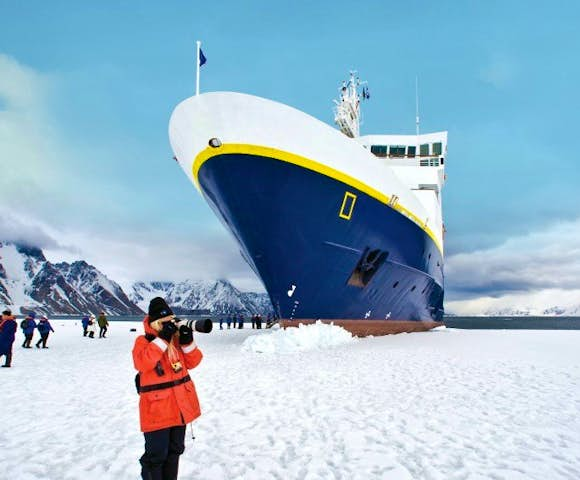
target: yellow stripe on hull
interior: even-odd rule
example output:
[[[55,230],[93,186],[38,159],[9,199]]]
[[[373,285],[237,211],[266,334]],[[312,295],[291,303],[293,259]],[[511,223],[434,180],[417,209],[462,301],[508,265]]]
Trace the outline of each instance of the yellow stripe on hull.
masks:
[[[318,162],[298,155],[273,148],[247,144],[223,144],[215,148],[209,146],[198,154],[193,163],[192,172],[196,188],[201,191],[198,178],[199,170],[204,163],[215,156],[231,154],[240,154],[260,156],[293,164],[321,174],[334,179],[361,191],[373,198],[395,210],[407,217],[419,226],[433,241],[443,256],[443,249],[434,232],[419,217],[396,201],[391,203],[391,197],[346,174]]]

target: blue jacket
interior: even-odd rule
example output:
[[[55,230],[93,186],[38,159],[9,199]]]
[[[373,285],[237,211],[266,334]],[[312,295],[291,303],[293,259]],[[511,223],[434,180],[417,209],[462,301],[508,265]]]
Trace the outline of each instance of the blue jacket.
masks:
[[[4,321],[0,327],[0,355],[4,355],[11,352],[13,343],[15,338],[15,333],[17,329],[17,325],[15,320],[10,319]]]
[[[24,329],[23,327],[23,333],[26,335],[33,334],[36,327],[37,326],[35,320],[31,318],[28,318],[26,324]]]
[[[47,334],[51,331],[54,332],[54,330],[48,320],[40,320],[40,321],[37,327],[39,331],[40,334],[43,335]]]
[[[86,329],[88,326],[89,322],[89,318],[86,316],[82,318],[82,323],[83,329]]]

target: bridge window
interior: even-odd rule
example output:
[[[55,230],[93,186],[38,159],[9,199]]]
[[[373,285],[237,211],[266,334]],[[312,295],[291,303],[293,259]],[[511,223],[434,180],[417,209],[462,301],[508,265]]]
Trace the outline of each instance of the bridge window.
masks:
[[[437,143],[433,143],[433,155],[441,155],[442,151],[442,143],[440,142],[435,142]]]
[[[405,154],[405,146],[392,145],[390,148],[389,152],[391,156],[404,156]]]
[[[386,157],[387,155],[387,148],[389,148],[385,145],[372,145],[371,148],[371,153],[379,157]]]
[[[416,147],[414,146],[408,146],[407,149],[407,153],[408,157],[415,157],[416,151]]]
[[[425,156],[429,155],[429,144],[423,144],[421,145],[420,146],[420,154],[421,156]]]

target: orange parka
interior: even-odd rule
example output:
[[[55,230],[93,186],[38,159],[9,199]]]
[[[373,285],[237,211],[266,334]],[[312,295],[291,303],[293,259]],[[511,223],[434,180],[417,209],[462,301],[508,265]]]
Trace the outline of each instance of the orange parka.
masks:
[[[138,337],[135,342],[132,353],[135,368],[139,371],[141,389],[139,406],[141,432],[148,432],[189,423],[200,416],[201,412],[197,395],[193,381],[187,378],[189,374],[188,370],[194,368],[201,362],[202,354],[195,344],[183,346],[178,344],[177,339],[173,340],[173,347],[178,359],[183,367],[181,371],[174,373],[169,356],[169,343],[157,336],[157,332],[149,326],[148,315],[143,320],[146,335],[153,339],[151,341],[144,335]]]

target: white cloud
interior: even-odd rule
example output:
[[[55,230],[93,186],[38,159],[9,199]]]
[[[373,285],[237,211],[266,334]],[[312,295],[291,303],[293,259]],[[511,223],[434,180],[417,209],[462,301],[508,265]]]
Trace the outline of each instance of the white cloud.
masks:
[[[43,249],[48,248],[55,248],[63,251],[78,252],[75,248],[61,244],[58,239],[58,234],[52,230],[49,226],[45,225],[38,221],[17,215],[0,206],[0,241],[6,241],[31,246],[35,246]]]
[[[151,233],[145,237],[131,236],[125,233],[96,236],[88,235],[84,232],[67,232],[66,242],[80,247],[81,253],[70,252],[71,249],[49,248],[44,251],[50,261],[73,261],[82,258],[99,269],[109,277],[117,282],[127,291],[131,284],[137,281],[167,280],[171,281],[226,278],[242,290],[263,291],[261,284],[239,254],[233,240],[220,233],[199,234],[194,238],[188,238],[179,234]]]
[[[200,233],[193,238],[189,238],[187,233],[173,232],[151,232],[141,235],[122,231],[97,234],[82,230],[70,229],[58,230],[37,219],[0,208],[0,241],[9,241],[42,248],[48,260],[54,263],[65,261],[70,263],[79,260],[84,260],[96,267],[111,279],[119,283],[127,293],[131,284],[137,281],[167,280],[178,281],[187,279],[198,280],[214,280],[218,278],[226,278],[242,291],[264,291],[262,284],[242,258],[233,239],[221,231]]]
[[[487,309],[505,307],[512,305],[529,306],[534,308],[580,304],[578,293],[580,289],[580,219],[572,222],[562,222],[547,226],[545,230],[510,238],[501,245],[490,249],[453,255],[445,260],[447,310],[475,313],[482,313]]]
[[[456,315],[479,315],[498,312],[508,312],[512,311],[527,312],[532,315],[541,315],[548,309],[555,307],[559,307],[565,310],[571,311],[577,314],[579,310],[580,302],[580,288],[571,290],[555,289],[548,289],[512,294],[507,294],[497,298],[485,296],[469,300],[447,302],[445,307],[447,313],[452,313]]]
[[[66,159],[74,158],[73,153],[68,151],[65,142],[61,140],[46,105],[54,84],[54,77],[41,74],[0,53],[0,98],[4,107],[0,112],[0,160],[1,164],[0,187],[0,201],[3,207],[52,214],[66,209],[68,197],[62,186],[74,181],[74,173],[68,168]]]
[[[114,182],[106,172],[96,172],[105,154],[95,146],[74,144],[75,136],[64,132],[59,125],[55,116],[49,107],[54,100],[59,83],[59,77],[40,73],[0,53],[0,205],[9,210],[44,220],[48,224],[60,227],[72,224],[87,225],[89,218],[101,221],[110,217],[110,212],[119,212],[118,217],[123,215],[118,203],[124,200],[124,189]]]
[[[10,110],[14,110],[22,112],[31,112],[38,113],[39,109],[43,102],[44,95],[49,81],[49,77],[42,75],[30,68],[19,63],[11,57],[0,53],[0,95]]]
[[[85,260],[125,287],[138,280],[170,280],[227,278],[243,290],[262,291],[263,287],[241,257],[234,241],[222,230],[213,231],[212,226],[196,225],[202,233],[167,232],[168,224],[157,225],[148,217],[151,204],[143,205],[136,221],[137,212],[126,206],[127,199],[139,193],[142,189],[127,191],[126,178],[112,178],[106,167],[96,177],[95,166],[106,154],[116,159],[123,156],[123,152],[106,152],[99,146],[73,147],[59,127],[48,107],[54,87],[59,78],[37,72],[6,55],[0,54],[0,236],[0,240],[20,242],[41,247],[49,260],[55,262]],[[159,223],[167,216],[157,213]],[[164,195],[164,199],[171,202],[171,195]],[[141,203],[151,202],[151,198],[146,198]],[[190,221],[186,228],[193,229]],[[96,159],[94,149],[99,151]]]

